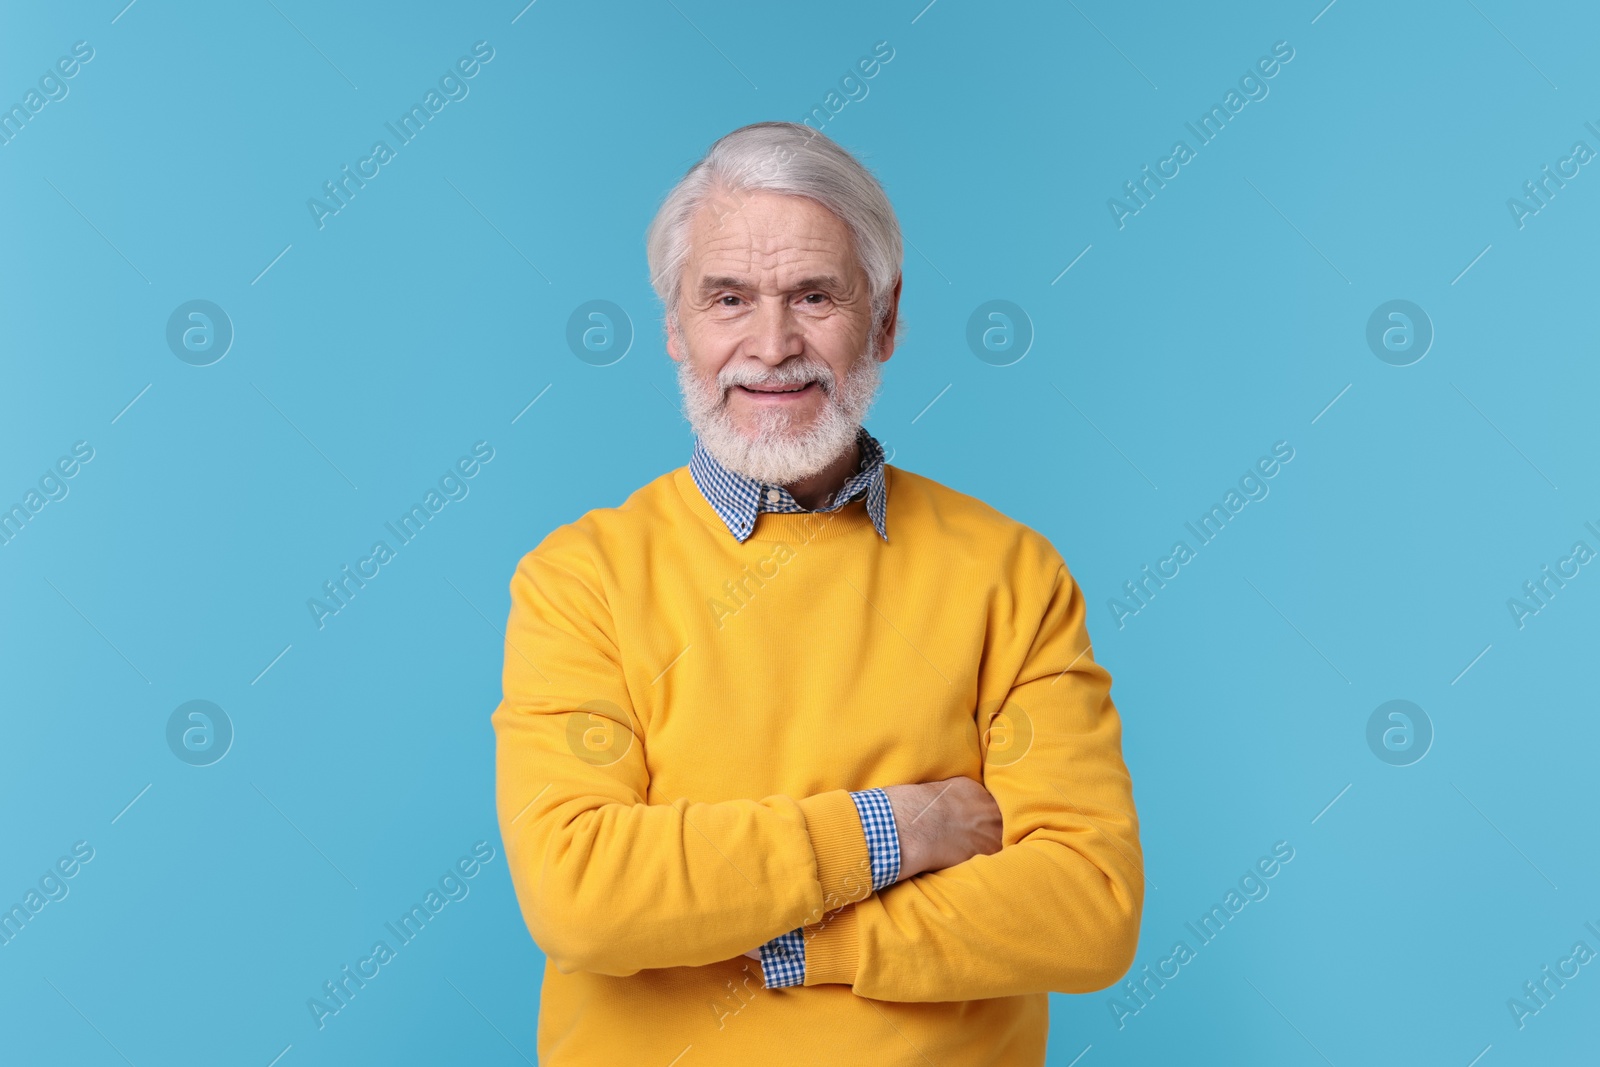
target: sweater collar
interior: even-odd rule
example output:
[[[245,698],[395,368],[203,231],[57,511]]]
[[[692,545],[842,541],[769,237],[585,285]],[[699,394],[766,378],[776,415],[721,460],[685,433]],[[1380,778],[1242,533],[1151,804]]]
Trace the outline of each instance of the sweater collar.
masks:
[[[757,515],[762,512],[799,513],[807,512],[783,486],[765,483],[730,470],[715,459],[696,435],[689,471],[700,491],[736,539],[742,543],[754,530]],[[862,455],[858,470],[849,477],[828,506],[817,509],[820,513],[835,511],[858,498],[865,497],[867,511],[880,536],[887,542],[886,515],[885,452],[881,445],[864,427],[859,427],[856,440]]]

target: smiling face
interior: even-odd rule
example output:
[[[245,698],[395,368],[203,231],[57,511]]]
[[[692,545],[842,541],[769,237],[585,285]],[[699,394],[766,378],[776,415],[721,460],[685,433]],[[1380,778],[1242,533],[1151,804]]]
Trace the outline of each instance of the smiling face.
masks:
[[[868,279],[857,258],[847,225],[829,210],[807,198],[760,191],[713,195],[692,219],[676,315],[668,315],[667,351],[679,364],[679,377],[692,427],[715,458],[730,469],[768,483],[786,485],[814,475],[848,451],[877,389],[880,363],[892,355],[897,281],[887,322],[873,329]]]

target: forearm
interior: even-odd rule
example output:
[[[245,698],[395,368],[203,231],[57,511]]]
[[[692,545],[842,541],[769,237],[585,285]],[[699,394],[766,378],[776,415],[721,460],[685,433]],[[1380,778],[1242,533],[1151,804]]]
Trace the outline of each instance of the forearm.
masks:
[[[576,789],[573,782],[551,782],[535,770],[549,763],[519,759],[517,745],[503,742],[498,807],[514,888],[529,930],[556,968],[623,976],[648,968],[701,965],[735,956],[752,945],[819,918],[830,907],[858,899],[871,889],[858,872],[867,862],[866,843],[852,802],[843,790],[797,799],[781,796],[716,803],[647,804],[606,789]]]
[[[1049,991],[1080,993],[1108,987],[1127,970],[1136,949],[1144,884],[1137,863],[1086,854],[1061,841],[1040,840],[1011,845],[993,856],[979,856],[951,868],[910,879],[846,907],[806,930],[807,984],[848,983],[858,995],[888,1001],[960,1001]]]

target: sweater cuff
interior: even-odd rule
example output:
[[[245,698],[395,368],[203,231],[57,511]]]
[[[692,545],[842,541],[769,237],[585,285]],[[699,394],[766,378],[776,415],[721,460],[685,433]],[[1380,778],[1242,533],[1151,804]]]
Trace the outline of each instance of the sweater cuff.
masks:
[[[825,913],[866,897],[872,893],[872,867],[866,836],[856,804],[848,791],[840,789],[814,795],[797,801],[805,819],[816,862],[823,900],[821,911]]]
[[[804,985],[833,984],[853,985],[856,978],[858,963],[858,931],[856,907],[853,903],[824,917],[820,922],[802,929],[804,940]]]

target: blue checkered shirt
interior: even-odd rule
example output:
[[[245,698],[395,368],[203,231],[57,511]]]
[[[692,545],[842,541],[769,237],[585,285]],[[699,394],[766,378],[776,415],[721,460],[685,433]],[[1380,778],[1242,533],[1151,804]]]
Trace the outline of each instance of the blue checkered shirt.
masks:
[[[759,512],[801,513],[807,512],[783,486],[768,484],[728,470],[708,452],[697,436],[689,465],[690,473],[702,493],[736,539],[743,543],[753,531]],[[886,511],[885,453],[880,443],[863,427],[858,430],[857,441],[861,457],[859,467],[834,496],[830,504],[817,510],[824,512],[834,511],[864,495],[868,514],[881,537],[887,542]]]
[[[704,448],[697,436],[689,467],[693,480],[735,538],[742,542],[752,534],[759,512],[807,512],[784,487],[763,483],[728,470]],[[899,876],[901,856],[898,834],[888,796],[882,788],[851,792],[867,841],[873,892],[894,884]],[[886,541],[886,514],[885,453],[880,443],[863,427],[858,431],[857,442],[861,456],[859,467],[821,511],[833,511],[864,495],[869,516],[881,537]],[[805,974],[805,941],[802,928],[782,935],[758,947],[766,988],[803,985]]]

